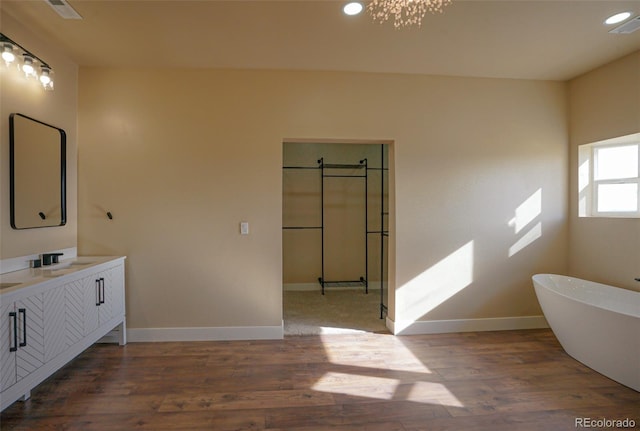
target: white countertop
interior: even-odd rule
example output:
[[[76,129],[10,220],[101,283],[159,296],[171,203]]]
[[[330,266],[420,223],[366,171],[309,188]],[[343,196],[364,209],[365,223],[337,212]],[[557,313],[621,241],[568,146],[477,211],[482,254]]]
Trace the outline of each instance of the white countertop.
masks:
[[[16,291],[25,287],[54,279],[66,275],[78,272],[85,269],[124,257],[122,256],[79,256],[66,260],[62,260],[58,263],[38,268],[31,268],[0,274],[0,294]]]

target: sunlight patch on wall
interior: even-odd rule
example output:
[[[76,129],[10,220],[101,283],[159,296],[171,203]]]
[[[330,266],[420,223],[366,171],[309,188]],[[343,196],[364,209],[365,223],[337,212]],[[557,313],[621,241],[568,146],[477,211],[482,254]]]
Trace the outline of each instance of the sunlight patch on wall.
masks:
[[[542,226],[541,222],[536,223],[532,228],[515,243],[510,247],[508,254],[510,258],[526,247],[542,236]]]
[[[431,311],[468,286],[473,282],[474,246],[474,241],[472,240],[467,243],[402,286],[398,291],[398,309],[401,310],[400,318],[396,323],[396,333],[400,333],[412,323],[418,320],[427,313]]]
[[[514,233],[519,234],[538,218],[542,213],[542,189],[539,188],[515,209],[515,217],[508,222],[509,226],[514,228]],[[508,255],[510,258],[542,236],[542,223],[540,221],[528,229],[508,250]]]
[[[509,226],[514,227],[515,234],[519,233],[537,217],[541,214],[542,208],[542,190],[538,189],[521,204],[515,209],[515,217],[508,222]]]

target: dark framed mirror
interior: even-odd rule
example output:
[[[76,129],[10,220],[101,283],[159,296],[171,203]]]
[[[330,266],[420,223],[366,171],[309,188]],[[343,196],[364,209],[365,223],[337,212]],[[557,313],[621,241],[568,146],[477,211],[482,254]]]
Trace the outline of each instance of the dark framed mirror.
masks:
[[[19,113],[12,113],[9,118],[10,146],[10,222],[13,229],[25,229],[66,225],[66,134],[64,130]]]

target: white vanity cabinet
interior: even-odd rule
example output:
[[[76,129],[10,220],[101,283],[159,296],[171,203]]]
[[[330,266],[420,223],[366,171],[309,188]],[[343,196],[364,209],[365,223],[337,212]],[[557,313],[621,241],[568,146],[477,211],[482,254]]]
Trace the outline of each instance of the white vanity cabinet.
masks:
[[[82,288],[84,296],[84,334],[88,335],[112,319],[124,306],[124,273],[122,267],[113,267],[81,280]]]
[[[126,343],[124,257],[91,257],[89,263],[70,266],[58,275],[54,272],[38,277],[21,287],[0,293],[0,408],[4,409],[20,398],[29,398],[32,389],[91,345],[115,329],[118,335],[118,342],[122,345]]]

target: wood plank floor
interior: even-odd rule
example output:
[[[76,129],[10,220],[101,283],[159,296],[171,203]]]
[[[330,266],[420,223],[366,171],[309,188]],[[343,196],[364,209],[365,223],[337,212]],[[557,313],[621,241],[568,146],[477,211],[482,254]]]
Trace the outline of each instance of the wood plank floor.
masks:
[[[640,427],[640,394],[596,373],[565,354],[549,329],[395,337],[388,334],[369,334],[291,337],[275,341],[132,343],[124,347],[101,344],[92,347],[34,390],[30,400],[13,404],[1,414],[0,429],[5,430],[151,430],[208,430],[337,431],[506,430],[576,430],[575,418],[608,419],[632,419]]]

